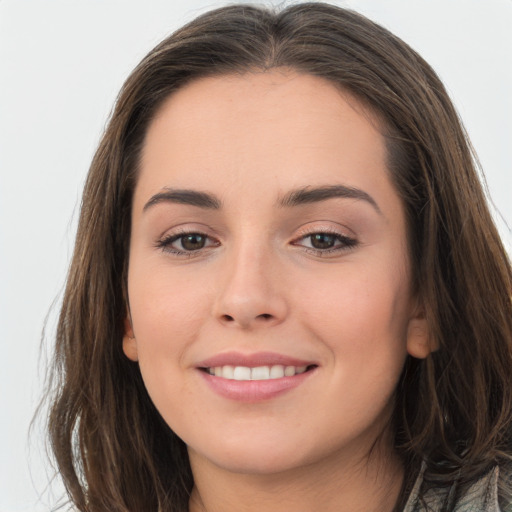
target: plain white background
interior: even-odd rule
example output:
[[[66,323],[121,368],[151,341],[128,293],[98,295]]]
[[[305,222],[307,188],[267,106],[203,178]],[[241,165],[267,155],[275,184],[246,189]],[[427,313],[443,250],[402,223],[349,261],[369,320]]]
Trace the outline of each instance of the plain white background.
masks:
[[[3,358],[0,375],[0,512],[49,510],[54,500],[46,488],[51,469],[44,459],[43,435],[37,425],[29,438],[28,427],[42,392],[45,359],[39,355],[43,323],[53,301],[58,302],[72,248],[81,190],[90,161],[121,83],[140,59],[164,36],[209,8],[219,6],[225,2],[194,0],[0,0],[0,353]],[[332,2],[358,10],[392,30],[410,44],[432,64],[445,83],[463,119],[486,173],[490,193],[503,218],[497,221],[510,252],[511,236],[506,224],[512,225],[512,176],[509,153],[512,134],[512,0],[349,0]],[[46,337],[50,346],[58,306],[48,316]]]

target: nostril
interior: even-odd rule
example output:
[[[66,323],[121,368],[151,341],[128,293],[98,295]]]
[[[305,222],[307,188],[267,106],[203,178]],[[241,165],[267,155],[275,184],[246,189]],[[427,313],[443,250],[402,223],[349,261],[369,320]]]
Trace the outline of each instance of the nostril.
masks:
[[[276,319],[276,316],[270,313],[262,313],[255,316],[241,314],[237,315],[223,314],[219,317],[220,321],[226,324],[238,324],[244,327],[249,327],[252,322],[261,323],[261,325],[269,323]]]

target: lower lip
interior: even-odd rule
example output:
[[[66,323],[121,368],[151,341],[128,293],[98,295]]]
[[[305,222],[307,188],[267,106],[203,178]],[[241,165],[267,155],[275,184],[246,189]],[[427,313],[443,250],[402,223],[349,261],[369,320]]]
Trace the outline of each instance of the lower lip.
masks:
[[[232,400],[244,402],[259,402],[272,399],[289,391],[299,386],[315,372],[315,368],[301,374],[297,374],[293,376],[274,379],[247,381],[241,381],[213,376],[203,371],[199,371],[202,376],[213,391],[217,394],[225,398]]]

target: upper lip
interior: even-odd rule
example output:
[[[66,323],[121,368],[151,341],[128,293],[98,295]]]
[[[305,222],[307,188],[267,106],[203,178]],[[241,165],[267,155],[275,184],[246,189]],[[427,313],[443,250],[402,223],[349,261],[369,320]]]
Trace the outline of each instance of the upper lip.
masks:
[[[229,365],[234,366],[252,367],[281,365],[286,366],[297,366],[295,367],[310,366],[316,364],[314,361],[301,359],[277,353],[269,352],[261,352],[250,354],[244,354],[237,352],[226,352],[211,357],[202,361],[196,365],[199,368],[209,368],[220,367]]]

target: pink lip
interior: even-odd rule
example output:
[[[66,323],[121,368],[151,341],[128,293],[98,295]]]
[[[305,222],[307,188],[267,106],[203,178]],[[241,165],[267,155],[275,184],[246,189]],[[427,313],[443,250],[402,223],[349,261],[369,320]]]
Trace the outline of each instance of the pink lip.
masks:
[[[199,371],[201,376],[215,393],[225,398],[236,401],[245,402],[259,402],[269,400],[295,388],[300,385],[313,374],[317,372],[313,369],[309,371],[289,377],[256,381],[240,381],[222,378],[213,376],[203,371]]]
[[[244,354],[236,352],[226,352],[228,353],[219,354],[203,361],[196,365],[197,368],[211,368],[229,365],[234,366],[240,366],[251,367],[280,365],[287,366],[308,366],[316,364],[314,361],[308,361],[291,357],[277,353],[267,352],[262,352],[251,354]]]
[[[311,368],[306,372],[289,377],[285,377],[274,379],[250,381],[240,381],[218,377],[209,374],[203,369],[230,365],[250,367],[280,365],[287,366],[306,367],[317,366],[315,362],[290,357],[280,354],[268,352],[262,352],[248,355],[235,352],[219,354],[203,361],[196,366],[200,374],[212,391],[224,398],[241,402],[259,402],[272,399],[299,386],[307,380],[312,374],[316,373],[316,368]]]

